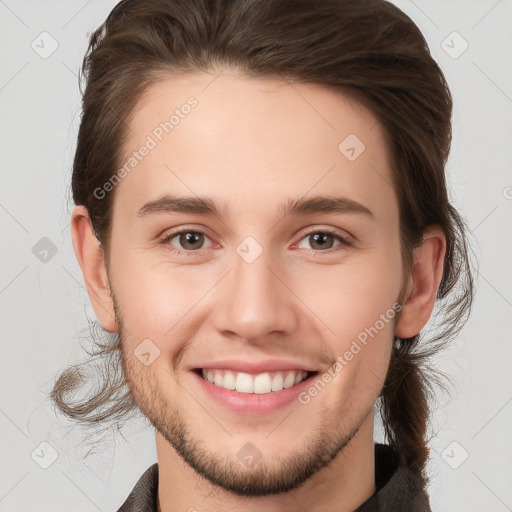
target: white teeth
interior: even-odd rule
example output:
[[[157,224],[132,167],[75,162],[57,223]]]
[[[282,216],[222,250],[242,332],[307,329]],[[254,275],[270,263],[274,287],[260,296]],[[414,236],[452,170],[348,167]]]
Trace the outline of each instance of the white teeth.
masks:
[[[307,371],[296,370],[272,372],[267,372],[256,375],[252,375],[242,372],[235,372],[227,370],[207,369],[203,369],[202,374],[204,379],[220,387],[230,390],[235,390],[241,393],[247,393],[266,394],[272,391],[280,391],[284,389],[289,388],[299,383],[307,377],[308,373]]]
[[[215,372],[214,377],[214,384],[218,386],[221,386],[223,382],[223,377],[219,372]]]
[[[224,375],[224,379],[222,383],[220,384],[226,389],[231,390],[235,390],[236,388],[236,379],[234,374],[230,371],[226,371]]]
[[[283,378],[281,374],[278,374],[273,378],[271,386],[272,391],[278,391],[283,389]]]
[[[246,393],[252,393],[253,391],[253,381],[250,375],[243,373],[238,373],[236,381],[236,391]]]
[[[271,379],[269,373],[262,373],[264,374],[257,375],[254,379],[254,393],[261,394],[269,393],[272,389],[271,384]]]
[[[293,386],[295,382],[295,375],[293,372],[289,372],[284,381],[283,386],[284,388],[288,388]]]

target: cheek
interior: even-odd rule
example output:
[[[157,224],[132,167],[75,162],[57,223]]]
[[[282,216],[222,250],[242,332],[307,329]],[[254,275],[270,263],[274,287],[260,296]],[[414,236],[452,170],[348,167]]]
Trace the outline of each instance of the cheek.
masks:
[[[334,373],[333,383],[336,391],[325,396],[326,407],[336,410],[341,408],[346,411],[361,411],[374,403],[381,391],[388,369],[394,337],[394,327],[397,311],[387,296],[361,294],[351,300],[344,299],[338,309],[337,320],[333,320],[331,324],[336,335],[332,337],[331,348],[335,362],[328,373]]]
[[[396,317],[400,307],[396,302],[401,286],[401,267],[399,251],[383,250],[351,261],[345,265],[323,269],[301,280],[301,294],[309,290],[307,302],[309,307],[321,321],[316,323],[324,333],[333,355],[339,363],[336,367],[337,380],[345,400],[351,393],[370,402],[379,393],[384,381],[388,366],[393,342]]]
[[[310,309],[328,329],[322,328],[333,341],[333,347],[339,353],[345,350],[347,345],[354,339],[376,324],[379,331],[388,340],[393,334],[393,320],[396,315],[396,302],[401,286],[400,262],[389,264],[390,260],[387,255],[375,255],[335,266],[321,268],[310,274],[304,272],[297,281],[297,295],[304,298]]]
[[[178,330],[180,320],[192,312],[206,292],[212,288],[218,280],[218,273],[212,274],[211,269],[183,265],[181,268],[164,261],[155,263],[142,255],[127,256],[116,266],[115,285],[116,297],[126,326],[131,336],[167,339],[172,336],[172,331],[175,325]]]
[[[165,369],[162,364],[163,357],[158,357],[147,366],[138,359],[133,348],[126,346],[126,340],[123,340],[123,364],[125,376],[133,398],[135,402],[140,409],[147,417],[154,417],[154,411],[159,409],[163,410],[174,405],[173,399],[174,393],[167,394],[164,400],[160,391],[167,388],[172,390],[174,383]],[[146,351],[153,352],[151,348],[146,348]]]

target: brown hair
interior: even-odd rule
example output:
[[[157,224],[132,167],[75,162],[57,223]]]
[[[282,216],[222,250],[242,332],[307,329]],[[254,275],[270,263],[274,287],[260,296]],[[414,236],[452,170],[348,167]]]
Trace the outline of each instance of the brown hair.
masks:
[[[450,150],[452,99],[444,75],[430,53],[426,41],[412,19],[386,0],[126,0],[116,5],[105,22],[92,34],[81,72],[86,81],[81,119],[72,177],[73,202],[87,207],[95,234],[104,248],[107,265],[114,192],[99,200],[93,192],[104,185],[119,169],[131,113],[149,86],[175,73],[206,71],[232,66],[251,77],[270,77],[328,85],[357,100],[372,111],[384,129],[392,164],[394,186],[399,199],[402,255],[405,269],[412,269],[412,251],[429,225],[440,225],[447,239],[447,250],[436,304],[442,316],[435,336],[419,345],[420,335],[396,341],[386,380],[379,400],[386,436],[399,453],[401,465],[419,471],[426,482],[425,465],[429,455],[426,432],[434,383],[440,375],[424,363],[463,328],[473,301],[473,280],[463,220],[449,202],[445,180],[445,165]],[[87,398],[72,402],[69,397],[88,380],[79,364],[68,369],[59,376],[50,397],[63,413],[83,424],[96,426],[108,420],[120,420],[136,408],[121,369],[119,336],[107,336],[107,342],[96,341],[97,350],[87,352],[104,363],[92,377],[100,387]]]

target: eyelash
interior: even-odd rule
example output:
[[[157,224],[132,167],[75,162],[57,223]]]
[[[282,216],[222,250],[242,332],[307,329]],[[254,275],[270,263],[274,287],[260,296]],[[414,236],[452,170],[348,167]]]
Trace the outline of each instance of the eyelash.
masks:
[[[323,253],[331,254],[343,249],[343,247],[350,247],[353,245],[352,241],[333,230],[326,229],[324,230],[313,230],[303,234],[299,241],[299,242],[310,235],[317,234],[325,234],[330,235],[340,241],[340,244],[334,248],[323,251],[312,249],[307,249],[305,250],[317,256]],[[199,256],[200,250],[193,251],[177,249],[169,244],[167,243],[178,235],[185,233],[201,234],[208,238],[210,238],[203,231],[195,229],[182,229],[166,235],[160,240],[159,244],[163,245],[174,254],[181,255],[188,257],[195,257]]]

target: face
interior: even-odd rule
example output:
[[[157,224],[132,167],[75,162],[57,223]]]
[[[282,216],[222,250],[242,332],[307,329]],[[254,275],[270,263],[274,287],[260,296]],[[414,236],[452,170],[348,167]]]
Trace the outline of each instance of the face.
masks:
[[[373,422],[372,408],[384,383],[393,341],[396,306],[403,284],[397,197],[393,191],[389,158],[382,131],[376,119],[358,103],[321,85],[293,84],[270,79],[252,79],[227,71],[218,76],[207,74],[174,78],[150,87],[131,118],[124,163],[138,151],[137,161],[115,187],[109,275],[122,340],[124,369],[134,399],[160,435],[197,473],[226,490],[248,496],[286,492],[300,485],[342,452],[364,423]],[[170,201],[170,197],[195,199],[195,209],[189,201]],[[314,202],[320,195],[336,201]],[[175,112],[172,128],[165,124]]]

